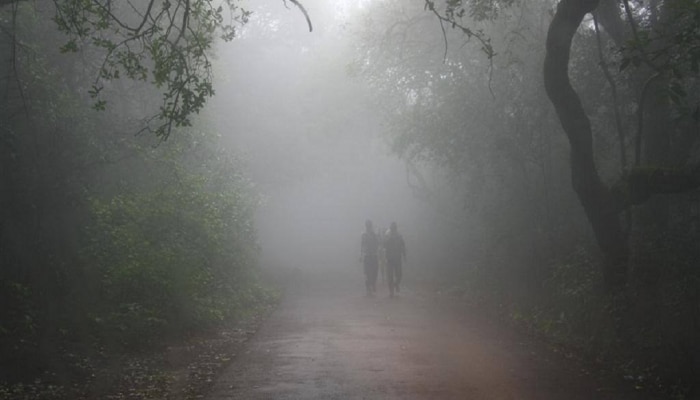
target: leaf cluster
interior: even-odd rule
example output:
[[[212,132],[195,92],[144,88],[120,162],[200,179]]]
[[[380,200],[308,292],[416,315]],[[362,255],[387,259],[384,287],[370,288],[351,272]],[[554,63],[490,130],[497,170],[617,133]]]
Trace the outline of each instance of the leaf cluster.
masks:
[[[102,307],[96,311],[93,319],[99,331],[121,344],[132,346],[172,330],[200,328],[231,318],[257,302],[263,293],[251,286],[258,253],[253,222],[253,214],[257,201],[247,181],[237,171],[222,167],[226,162],[219,153],[199,172],[187,169],[173,159],[157,168],[172,168],[172,177],[161,187],[122,193],[109,197],[94,197],[89,201],[93,221],[89,228],[90,241],[84,252],[84,259],[98,270],[101,277]]]
[[[509,7],[514,0],[507,0],[503,2],[485,1],[479,0],[475,1],[465,0],[446,0],[442,13],[434,0],[425,0],[425,9],[433,13],[440,22],[445,38],[445,46],[447,49],[447,38],[445,35],[443,23],[447,23],[452,29],[457,29],[469,39],[474,38],[481,44],[481,49],[489,59],[493,58],[495,54],[490,38],[482,29],[478,29],[471,27],[469,21],[481,22],[484,21],[492,21],[496,19],[502,7]]]
[[[659,21],[650,21],[648,9],[644,7],[628,8],[628,18],[637,20],[631,22],[635,28],[632,36],[621,50],[620,73],[631,66],[638,67],[646,66],[659,75],[669,76],[669,84],[666,89],[666,93],[678,111],[680,116],[691,116],[696,122],[700,122],[700,98],[693,95],[700,83],[700,2],[693,0],[678,0],[665,4],[664,15],[671,15]],[[633,24],[639,23],[638,27]]]
[[[145,130],[153,131],[157,137],[166,140],[174,127],[191,126],[191,116],[202,109],[207,99],[214,95],[212,83],[212,67],[209,59],[213,44],[217,38],[230,42],[236,35],[238,28],[247,22],[251,13],[238,5],[239,0],[227,0],[220,2],[209,0],[150,0],[144,3],[118,2],[107,0],[54,0],[56,12],[54,20],[60,30],[68,36],[68,41],[60,48],[65,52],[75,52],[88,46],[101,52],[99,71],[88,94],[94,99],[94,109],[104,110],[107,104],[101,94],[107,83],[123,77],[152,84],[162,91],[162,102],[156,115],[151,118]]]

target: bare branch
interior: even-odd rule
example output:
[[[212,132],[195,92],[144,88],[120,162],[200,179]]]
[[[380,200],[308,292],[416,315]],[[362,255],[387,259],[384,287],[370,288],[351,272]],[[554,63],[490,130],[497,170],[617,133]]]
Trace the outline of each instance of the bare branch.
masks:
[[[447,57],[447,40],[446,33],[444,29],[443,22],[447,22],[454,28],[458,28],[466,35],[468,40],[474,37],[480,42],[482,51],[486,54],[489,61],[489,74],[488,89],[494,99],[495,95],[492,89],[493,63],[493,57],[496,55],[488,37],[480,32],[476,32],[453,19],[439,13],[435,7],[435,4],[433,0],[425,0],[425,5],[426,9],[432,12],[439,20],[443,32],[443,36],[445,43],[445,61]]]
[[[306,19],[309,29],[310,32],[314,31],[313,30],[311,20],[306,10],[303,5],[296,0],[289,0],[290,2],[299,8],[304,15]],[[283,0],[283,1],[286,7],[286,1],[288,0]]]

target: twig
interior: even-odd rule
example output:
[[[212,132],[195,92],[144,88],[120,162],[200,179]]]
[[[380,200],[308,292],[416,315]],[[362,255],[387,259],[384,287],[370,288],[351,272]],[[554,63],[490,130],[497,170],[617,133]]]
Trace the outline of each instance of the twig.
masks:
[[[434,0],[425,0],[426,8],[436,16],[440,22],[441,28],[443,32],[443,36],[445,43],[445,51],[444,56],[445,62],[447,57],[447,39],[445,30],[442,22],[447,22],[454,28],[459,28],[470,40],[473,36],[481,43],[482,47],[481,49],[485,52],[489,61],[489,72],[488,89],[494,99],[495,95],[492,89],[493,65],[493,58],[495,54],[488,38],[484,38],[483,34],[479,32],[475,32],[469,28],[460,24],[455,20],[442,15],[436,10]]]
[[[296,0],[289,0],[290,2],[299,8],[304,15],[308,24],[309,28],[309,32],[312,32],[313,30],[311,21],[307,11],[306,10],[303,5]],[[283,0],[283,1],[286,7],[286,1],[288,0]]]

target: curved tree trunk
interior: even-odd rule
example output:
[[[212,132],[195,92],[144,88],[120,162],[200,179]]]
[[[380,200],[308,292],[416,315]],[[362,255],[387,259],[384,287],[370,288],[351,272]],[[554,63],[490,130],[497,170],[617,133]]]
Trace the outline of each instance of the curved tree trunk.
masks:
[[[628,253],[628,244],[619,219],[620,206],[619,200],[607,186],[602,183],[595,165],[590,121],[584,110],[578,95],[571,85],[568,74],[568,68],[572,39],[585,15],[593,11],[598,4],[598,0],[561,0],[548,31],[544,67],[544,81],[546,91],[555,108],[557,114],[571,145],[571,170],[573,187],[584,209],[598,243],[605,257],[604,278],[609,291],[619,291],[626,284]]]

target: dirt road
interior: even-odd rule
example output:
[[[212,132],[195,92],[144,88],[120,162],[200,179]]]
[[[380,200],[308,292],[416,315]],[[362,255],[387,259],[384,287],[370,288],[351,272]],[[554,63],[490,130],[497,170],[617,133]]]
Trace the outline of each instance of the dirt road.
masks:
[[[619,382],[598,378],[583,372],[581,368],[528,337],[516,333],[483,317],[447,308],[430,296],[411,288],[410,280],[398,297],[390,299],[386,288],[381,286],[375,298],[366,298],[359,270],[352,273],[305,271],[297,276],[280,306],[263,325],[244,350],[214,385],[208,400],[241,399],[556,399],[651,399]]]

